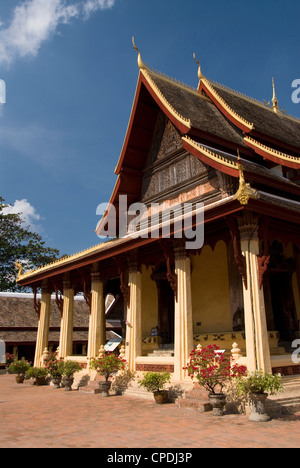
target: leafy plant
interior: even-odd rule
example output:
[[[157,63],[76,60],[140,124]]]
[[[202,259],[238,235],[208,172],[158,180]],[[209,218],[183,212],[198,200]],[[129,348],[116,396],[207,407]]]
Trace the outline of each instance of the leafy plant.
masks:
[[[15,361],[9,366],[8,371],[13,374],[17,374],[18,376],[25,375],[29,368],[30,368],[30,364],[27,361],[23,360],[18,360],[20,361]]]
[[[5,358],[5,363],[6,367],[9,367],[14,361],[14,355],[9,353],[6,353]]]
[[[283,387],[281,381],[281,376],[278,374],[275,375],[271,374],[267,374],[260,370],[247,374],[246,378],[241,378],[238,382],[238,389],[239,393],[248,395],[252,393],[253,394],[260,394],[269,393],[270,395],[274,395],[278,392],[282,391]]]
[[[63,364],[63,359],[58,359],[57,357],[57,353],[53,352],[55,353],[51,353],[45,358],[44,362],[44,366],[45,368],[48,372],[52,379],[53,378],[58,378],[62,376],[63,372],[64,362]]]
[[[232,363],[232,359],[225,356],[220,352],[220,348],[216,345],[210,345],[200,350],[194,350],[191,352],[189,361],[186,368],[190,377],[197,379],[199,384],[208,391],[211,395],[215,395],[219,393],[223,393],[223,389],[226,383],[234,379],[244,376],[247,370],[245,366],[241,366]]]
[[[63,361],[62,370],[62,376],[69,378],[72,378],[73,376],[76,372],[80,372],[82,369],[79,363],[74,361],[68,360],[64,362]]]
[[[164,390],[166,383],[170,383],[171,377],[170,373],[166,372],[148,372],[144,375],[143,379],[139,380],[138,383],[139,387],[143,387],[149,392],[155,393]]]
[[[115,376],[112,385],[112,390],[116,391],[118,393],[122,393],[127,390],[127,389],[130,385],[131,381],[133,380],[135,376],[135,372],[131,371],[128,369],[124,368],[122,371]]]
[[[44,368],[32,367],[31,367],[27,370],[26,375],[31,378],[47,377],[48,373],[48,370]]]
[[[108,381],[109,377],[121,370],[124,369],[126,361],[112,353],[108,353],[103,356],[96,358],[91,359],[90,363],[90,367],[96,371],[100,375],[104,376],[106,381]]]

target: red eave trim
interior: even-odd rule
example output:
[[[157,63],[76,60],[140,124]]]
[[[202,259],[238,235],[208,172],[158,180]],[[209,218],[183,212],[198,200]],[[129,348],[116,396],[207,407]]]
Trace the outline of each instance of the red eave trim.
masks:
[[[204,163],[215,169],[234,177],[237,178],[239,177],[239,170],[237,169],[231,168],[215,160],[208,157],[201,151],[201,147],[197,149],[187,141],[186,140],[182,140],[183,146],[186,150],[194,156],[196,157]]]
[[[284,159],[275,155],[269,153],[262,148],[260,148],[256,145],[249,141],[244,141],[244,143],[249,147],[253,149],[254,151],[265,159],[269,160],[276,163],[276,164],[298,170],[300,169],[300,165],[295,162],[291,161],[293,160]]]
[[[205,84],[205,82],[201,81],[199,92],[204,91],[207,95],[221,112],[221,113],[227,117],[229,121],[230,121],[245,133],[251,133],[253,129],[248,127],[248,126],[243,124],[241,121],[234,117],[234,112],[232,113],[228,112],[226,108],[221,104],[223,103],[219,101]]]
[[[142,81],[143,83],[150,94],[151,96],[160,108],[166,115],[169,119],[177,128],[182,134],[186,134],[190,133],[191,129],[191,127],[187,125],[184,125],[181,121],[177,119],[175,115],[169,111],[169,110],[164,104],[161,99],[156,93],[151,86],[147,80],[147,78],[142,74],[141,73]]]
[[[115,174],[119,176],[124,160],[128,146],[129,141],[133,125],[135,115],[139,99],[142,83],[142,75],[140,72],[139,76],[133,105],[130,117],[127,131],[125,139],[119,160],[115,170]]]

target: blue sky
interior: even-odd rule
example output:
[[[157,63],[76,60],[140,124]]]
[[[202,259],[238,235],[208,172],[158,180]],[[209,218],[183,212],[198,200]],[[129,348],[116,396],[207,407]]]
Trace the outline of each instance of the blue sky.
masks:
[[[11,205],[24,210],[24,214],[48,245],[60,249],[62,254],[74,253],[100,242],[94,231],[99,218],[95,215],[98,204],[108,202],[116,180],[114,172],[122,147],[130,114],[138,76],[137,57],[131,42],[132,34],[141,51],[143,60],[154,68],[195,87],[198,83],[196,65],[193,59],[194,51],[206,76],[260,100],[272,98],[272,79],[274,75],[279,104],[290,114],[300,118],[300,104],[294,104],[291,99],[293,81],[300,78],[299,56],[300,32],[299,24],[300,4],[295,1],[254,0],[247,1],[147,0],[0,0],[0,78],[6,82],[6,103],[0,106],[0,195]]]

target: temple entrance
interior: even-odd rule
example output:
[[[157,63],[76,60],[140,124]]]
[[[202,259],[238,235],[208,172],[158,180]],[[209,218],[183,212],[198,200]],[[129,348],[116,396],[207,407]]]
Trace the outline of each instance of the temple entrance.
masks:
[[[296,269],[295,263],[293,258],[285,258],[284,256],[282,244],[278,242],[273,242],[271,250],[271,256],[268,275],[269,288],[270,292],[270,299],[272,311],[274,328],[273,329],[279,332],[281,345],[289,345],[297,336],[297,331],[299,331],[299,326],[296,319],[296,311],[293,288],[292,279],[293,274]]]
[[[161,337],[161,341],[162,345],[173,344],[174,342],[174,316],[175,312],[174,297],[174,293],[169,283],[166,279],[161,279],[157,281],[158,291],[158,299],[159,303],[158,307],[159,317],[159,332]]]

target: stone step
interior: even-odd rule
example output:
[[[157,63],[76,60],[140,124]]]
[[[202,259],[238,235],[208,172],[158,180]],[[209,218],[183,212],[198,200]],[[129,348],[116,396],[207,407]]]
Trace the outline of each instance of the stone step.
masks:
[[[285,398],[280,398],[272,399],[272,397],[269,397],[266,402],[266,409],[269,415],[275,417],[273,416],[277,416],[289,414],[293,414],[299,411],[300,411],[300,396],[295,397]]]
[[[196,383],[194,388],[190,390],[186,390],[183,398],[179,398],[175,400],[176,406],[180,408],[191,409],[195,409],[202,413],[207,412],[212,410],[211,406],[209,401],[208,392],[200,387]]]

